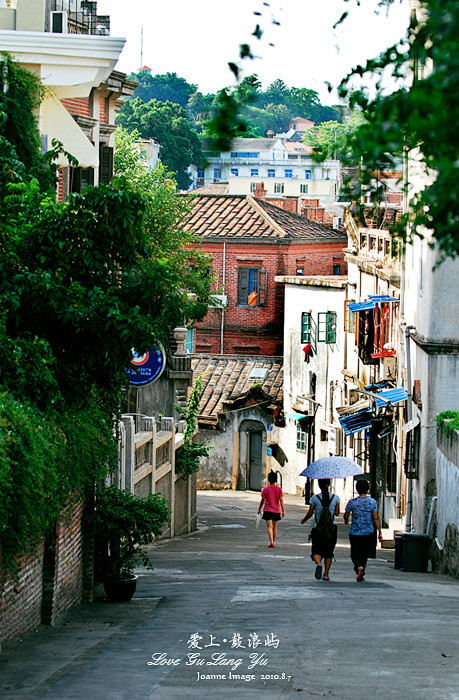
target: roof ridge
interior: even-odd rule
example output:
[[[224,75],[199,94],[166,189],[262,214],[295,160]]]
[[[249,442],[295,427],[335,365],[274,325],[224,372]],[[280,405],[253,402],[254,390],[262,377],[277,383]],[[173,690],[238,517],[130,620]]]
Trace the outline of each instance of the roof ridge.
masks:
[[[283,238],[287,236],[286,232],[282,228],[270,215],[258,202],[253,196],[247,194],[247,200],[256,211],[263,216],[277,233]]]

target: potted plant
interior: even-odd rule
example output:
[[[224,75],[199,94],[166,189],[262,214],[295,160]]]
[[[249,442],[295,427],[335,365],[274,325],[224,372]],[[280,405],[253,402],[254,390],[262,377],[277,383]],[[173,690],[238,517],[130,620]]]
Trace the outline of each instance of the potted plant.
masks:
[[[157,494],[150,494],[144,499],[113,485],[106,488],[99,488],[96,493],[95,522],[95,580],[102,581],[108,598],[121,602],[130,600],[134,594],[138,577],[134,575],[134,567],[140,564],[153,569],[144,546],[151,543],[157,535],[161,534],[164,524],[170,520],[169,504],[166,499]]]

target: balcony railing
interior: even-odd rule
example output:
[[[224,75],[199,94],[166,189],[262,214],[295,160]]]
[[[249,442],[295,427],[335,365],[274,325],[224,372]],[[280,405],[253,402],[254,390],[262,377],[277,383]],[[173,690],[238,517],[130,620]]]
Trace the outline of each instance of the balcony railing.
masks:
[[[110,16],[106,15],[97,15],[96,11],[97,3],[92,0],[81,0],[81,12],[74,12],[70,11],[68,1],[62,0],[52,0],[50,10],[53,11],[61,11],[67,13],[67,24],[66,33],[73,34],[100,35],[108,35],[110,32]]]

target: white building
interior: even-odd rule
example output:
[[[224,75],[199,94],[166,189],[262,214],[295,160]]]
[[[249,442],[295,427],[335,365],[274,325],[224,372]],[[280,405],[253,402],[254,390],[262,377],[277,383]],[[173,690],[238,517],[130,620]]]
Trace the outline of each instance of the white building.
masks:
[[[344,381],[342,371],[347,340],[344,328],[344,308],[347,286],[347,276],[307,276],[295,277],[276,277],[276,281],[285,284],[284,361],[284,410],[286,425],[280,433],[281,446],[288,459],[282,470],[282,482],[284,490],[288,493],[302,492],[307,485],[305,478],[298,475],[311,462],[320,457],[332,454],[343,454],[343,433],[336,408],[344,403]],[[352,496],[352,478],[346,486],[345,480],[336,480],[334,487],[341,499]]]
[[[207,164],[204,168],[190,167],[190,174],[192,178],[192,189],[219,183],[228,183],[228,194],[246,194],[254,193],[257,183],[263,182],[267,191],[267,199],[281,196],[292,197],[315,197],[325,202],[333,202],[337,200],[340,178],[340,161],[330,160],[318,163],[313,160],[311,148],[299,142],[284,141],[278,138],[237,138],[232,141],[231,152],[217,152],[210,150],[209,142],[204,144],[204,155]]]

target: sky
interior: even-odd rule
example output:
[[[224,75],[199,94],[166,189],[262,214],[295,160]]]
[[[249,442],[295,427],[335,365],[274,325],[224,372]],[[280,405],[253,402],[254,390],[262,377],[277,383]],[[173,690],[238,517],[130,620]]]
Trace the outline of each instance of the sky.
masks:
[[[289,87],[304,87],[316,90],[324,104],[336,103],[336,94],[329,94],[325,85],[327,81],[336,86],[352,67],[374,57],[405,34],[409,15],[408,0],[397,0],[387,15],[385,8],[375,15],[378,0],[363,0],[361,7],[357,6],[357,0],[200,0],[98,0],[98,13],[111,15],[111,35],[126,37],[126,43],[117,66],[118,70],[129,73],[147,64],[155,75],[173,71],[198,87],[203,94],[213,93],[236,82],[228,66],[229,61],[240,63],[244,75],[257,74],[264,88],[280,77]],[[248,42],[257,58],[240,62],[239,45]],[[263,30],[261,41],[250,35],[258,22]],[[350,11],[347,18],[337,29],[332,28],[344,11]],[[143,26],[143,54],[140,48]]]

